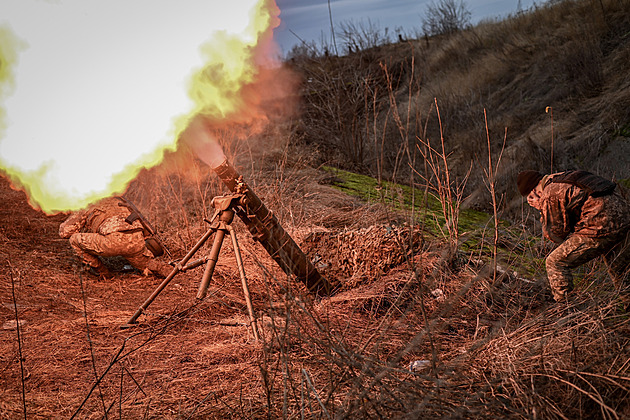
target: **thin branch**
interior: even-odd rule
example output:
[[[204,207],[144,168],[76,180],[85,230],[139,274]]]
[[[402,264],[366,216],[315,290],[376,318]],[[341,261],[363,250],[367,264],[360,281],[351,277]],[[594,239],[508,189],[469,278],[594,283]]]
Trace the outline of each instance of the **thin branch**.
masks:
[[[310,376],[306,370],[302,368],[302,371],[306,379],[308,384],[312,390],[326,417],[326,418],[330,419],[331,417],[326,408],[319,397],[318,393],[311,380]]]
[[[13,269],[9,261],[9,270],[11,279],[12,291],[12,298],[15,311],[16,328],[17,332],[18,348],[19,358],[21,377],[21,386],[22,400],[24,420],[28,419],[27,418],[26,400],[25,393],[25,384],[24,371],[22,349],[21,340],[20,325],[20,321],[18,313],[17,302],[15,294],[15,280],[13,274]]]
[[[80,272],[79,276],[83,305],[83,312],[86,328],[86,333],[90,351],[91,359],[92,366],[95,378],[98,380],[98,375],[95,358],[93,345],[90,334],[89,322],[87,312],[87,306],[83,280],[83,276]],[[99,389],[99,395],[101,400],[104,413],[104,418],[107,420],[108,417],[104,399],[103,393],[100,387],[100,381],[97,381]]]

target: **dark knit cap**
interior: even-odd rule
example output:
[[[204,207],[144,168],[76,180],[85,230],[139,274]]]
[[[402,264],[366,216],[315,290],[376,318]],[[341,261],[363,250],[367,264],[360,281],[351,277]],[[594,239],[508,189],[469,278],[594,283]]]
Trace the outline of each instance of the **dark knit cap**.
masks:
[[[527,170],[519,173],[517,177],[517,186],[519,191],[522,196],[527,196],[537,185],[543,177],[543,176],[540,172],[532,170]]]

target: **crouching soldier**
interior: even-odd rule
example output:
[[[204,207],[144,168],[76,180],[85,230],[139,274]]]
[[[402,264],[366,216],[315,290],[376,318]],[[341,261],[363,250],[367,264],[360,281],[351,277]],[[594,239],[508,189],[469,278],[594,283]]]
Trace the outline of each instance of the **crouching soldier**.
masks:
[[[146,229],[143,225],[140,218],[132,216],[133,212],[120,197],[111,197],[103,199],[83,210],[73,213],[60,225],[59,234],[62,238],[68,238],[71,246],[76,254],[88,267],[90,272],[101,277],[111,278],[112,274],[99,257],[107,257],[120,256],[125,258],[131,265],[140,270],[146,275],[150,273],[159,277],[165,277],[173,270],[169,265],[155,259],[156,254],[161,254],[152,241],[145,242]],[[147,243],[153,251],[147,248]]]
[[[546,258],[546,270],[554,301],[564,300],[573,287],[573,279],[571,270],[599,256],[603,257],[615,286],[626,302],[630,296],[630,204],[616,183],[585,171],[570,171],[548,175],[544,175],[536,171],[522,171],[517,178],[517,186],[522,196],[527,196],[528,204],[540,211],[543,233],[550,240],[559,244]]]

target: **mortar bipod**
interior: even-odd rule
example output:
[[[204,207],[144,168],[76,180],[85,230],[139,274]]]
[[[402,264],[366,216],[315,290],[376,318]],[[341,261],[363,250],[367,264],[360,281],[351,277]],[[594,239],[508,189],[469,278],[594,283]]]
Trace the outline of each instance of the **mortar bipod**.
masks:
[[[234,206],[243,198],[242,194],[213,197],[211,205],[215,208],[215,212],[211,220],[203,219],[211,225],[208,230],[191,249],[181,261],[176,264],[171,272],[138,309],[125,325],[120,328],[128,328],[138,323],[137,319],[178,273],[197,267],[205,263],[206,265],[196,298],[200,300],[205,297],[217,262],[225,235],[230,234],[238,267],[252,331],[255,339],[259,339],[257,325],[241,255],[235,231],[231,224],[234,218]],[[202,247],[212,234],[216,234],[213,243],[209,256],[189,262],[196,252]]]

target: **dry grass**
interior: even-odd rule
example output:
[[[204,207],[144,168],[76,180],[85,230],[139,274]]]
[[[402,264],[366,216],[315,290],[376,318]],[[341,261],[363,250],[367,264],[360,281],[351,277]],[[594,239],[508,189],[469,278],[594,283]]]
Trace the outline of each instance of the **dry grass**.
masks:
[[[416,154],[416,136],[432,144],[464,137],[469,141],[444,151],[444,165],[454,173],[447,185],[461,185],[456,172],[469,170],[471,159],[486,163],[489,147],[496,163],[506,120],[515,126],[495,179],[497,190],[510,188],[510,177],[531,156],[548,160],[546,118],[527,115],[557,99],[559,138],[604,135],[607,131],[586,123],[578,132],[566,116],[575,104],[562,95],[575,93],[604,125],[628,121],[627,107],[609,111],[607,98],[626,105],[629,85],[622,72],[629,51],[623,28],[629,17],[621,1],[603,0],[605,20],[583,10],[584,2],[564,2],[498,23],[487,23],[449,39],[395,45],[344,59],[342,63],[322,61],[310,65],[319,87],[329,82],[329,90],[309,94],[315,103],[305,119],[273,124],[255,136],[223,132],[229,158],[323,274],[341,286],[337,294],[323,300],[306,293],[303,285],[286,276],[239,222],[234,222],[259,323],[260,341],[253,340],[232,246],[226,240],[207,299],[194,301],[201,268],[178,274],[142,317],[140,327],[126,331],[119,328],[160,281],[121,271],[121,261],[110,261],[118,273],[112,282],[97,281],[81,273],[66,242],[55,241],[62,215],[47,217],[29,208],[25,199],[2,181],[0,319],[7,328],[0,337],[0,418],[164,418],[495,418],[533,419],[595,418],[630,419],[630,320],[597,261],[579,272],[576,294],[568,303],[550,303],[540,259],[550,245],[533,241],[525,227],[519,235],[486,227],[477,248],[466,250],[428,233],[406,215],[347,196],[327,185],[327,176],[312,167],[324,161],[348,162],[343,152],[366,161],[349,163],[384,178],[389,174],[405,180],[409,164],[435,186],[436,182]],[[212,172],[201,164],[174,154],[159,168],[141,173],[127,194],[152,219],[175,260],[182,258],[207,229],[211,198],[226,192]],[[603,54],[585,80],[561,70],[599,53]],[[589,16],[589,49],[563,49],[584,34],[576,23]],[[484,247],[500,241],[511,244],[496,269]],[[430,125],[438,115],[434,107],[422,103],[435,88],[445,131]],[[519,225],[532,216],[520,201],[497,195],[498,201],[520,209]],[[349,86],[334,77],[356,70],[363,59],[369,67],[355,74]],[[346,135],[343,145],[318,143],[332,132]],[[488,104],[489,139],[477,112]],[[557,55],[563,60],[547,67],[540,64]],[[7,322],[21,320],[20,336]],[[475,170],[477,182],[488,181],[482,170]],[[425,367],[411,371],[413,361],[426,361]],[[558,158],[570,161],[571,145]],[[530,275],[516,266],[534,267]],[[590,96],[593,89],[611,96]],[[329,108],[331,97],[343,101]],[[481,193],[479,202],[491,202]]]
[[[513,15],[502,21],[488,21],[454,35],[415,40],[360,51],[343,57],[325,57],[293,62],[293,67],[309,81],[304,87],[331,86],[304,97],[304,120],[295,141],[327,145],[317,160],[380,177],[406,182],[409,158],[401,159],[406,149],[414,149],[417,138],[435,145],[444,135],[451,160],[454,179],[463,180],[472,161],[483,168],[486,154],[486,134],[484,116],[486,110],[492,149],[498,154],[505,137],[507,151],[514,150],[517,160],[504,159],[497,173],[498,193],[505,196],[503,211],[512,218],[516,209],[507,206],[516,196],[512,186],[518,170],[535,168],[539,170],[580,168],[611,177],[628,178],[629,158],[616,158],[614,151],[628,142],[620,134],[630,121],[627,105],[630,95],[624,64],[628,62],[630,15],[626,2],[617,0],[563,0],[536,7],[529,11]],[[477,195],[473,207],[490,210],[483,174],[476,170],[468,180],[466,193]],[[396,114],[401,115],[406,134],[402,137]],[[541,160],[537,151],[529,152],[531,142],[546,156]],[[434,106],[436,98],[440,108],[441,126]],[[553,121],[545,110],[553,109]],[[329,114],[320,110],[338,110]]]
[[[262,340],[254,342],[230,244],[225,244],[207,299],[194,302],[200,271],[180,273],[151,306],[135,330],[118,329],[159,281],[121,272],[112,282],[96,282],[76,271],[70,250],[42,235],[26,239],[17,231],[3,230],[9,244],[23,239],[22,249],[43,242],[39,260],[8,246],[0,248],[13,261],[3,280],[2,303],[18,303],[19,318],[26,321],[20,341],[25,371],[19,369],[16,331],[7,330],[2,342],[2,417],[17,418],[23,413],[20,385],[24,380],[27,417],[126,418],[357,418],[376,417],[399,418],[437,417],[478,418],[627,418],[630,386],[629,317],[621,310],[603,274],[596,270],[584,272],[575,300],[564,304],[549,304],[542,283],[501,268],[496,277],[491,265],[460,251],[455,256],[439,241],[427,241],[417,229],[395,223],[390,209],[368,206],[319,184],[312,168],[281,163],[297,159],[269,160],[254,172],[241,168],[278,216],[326,276],[342,283],[340,292],[328,299],[314,299],[300,284],[288,278],[236,222]],[[145,207],[178,259],[204,230],[202,202],[221,191],[214,188],[210,172],[201,178],[180,176],[177,171],[161,177],[140,177],[133,190],[142,205],[141,193],[151,192],[158,204]],[[24,225],[38,223],[52,236],[60,219],[25,212]],[[428,367],[414,372],[408,367],[416,360],[428,360]],[[15,301],[5,285],[16,284]],[[3,311],[3,323],[15,317],[8,311]],[[11,199],[13,210],[27,205]],[[63,255],[63,265],[53,263]]]
[[[448,416],[468,418],[570,418],[581,417],[622,418],[628,415],[630,383],[629,317],[620,309],[601,272],[587,272],[582,282],[593,281],[571,303],[549,304],[543,283],[502,271],[495,277],[491,266],[459,253],[456,261],[442,244],[421,240],[421,233],[390,222],[392,215],[376,207],[366,207],[319,184],[308,167],[274,164],[274,171],[264,170],[249,174],[272,208],[276,205],[282,221],[326,276],[342,283],[340,291],[330,299],[314,300],[301,287],[279,273],[276,267],[242,234],[256,310],[261,318],[262,342],[257,345],[227,344],[225,335],[214,331],[212,352],[231,355],[219,362],[235,385],[204,388],[193,411],[197,416],[220,417],[229,414],[248,418],[277,417],[425,417]],[[157,340],[163,345],[177,339],[178,345],[168,357],[189,357],[207,367],[213,364],[200,350],[200,339],[179,340],[176,333],[158,335]],[[219,273],[219,297],[243,304],[232,273],[224,267]],[[217,318],[207,309],[191,310],[176,323],[194,328]],[[408,366],[415,360],[429,360],[430,368],[412,373]],[[198,368],[183,372],[183,382],[195,381],[202,373]],[[371,213],[371,219],[355,220]],[[316,199],[303,198],[312,193]]]

